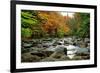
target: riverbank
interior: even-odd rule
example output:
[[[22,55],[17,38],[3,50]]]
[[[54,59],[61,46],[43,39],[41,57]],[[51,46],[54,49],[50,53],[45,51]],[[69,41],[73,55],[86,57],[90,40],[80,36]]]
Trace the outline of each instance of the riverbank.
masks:
[[[90,58],[90,39],[88,38],[82,38],[72,37],[69,37],[65,38],[48,38],[44,39],[46,38],[38,39],[26,40],[22,41],[21,56],[21,61],[24,62],[37,62],[52,61],[62,61],[67,60],[65,61],[74,60],[86,60]],[[62,45],[65,46],[65,47],[70,45],[79,47],[79,48],[80,49],[76,50],[77,48],[75,48],[76,52],[74,54],[72,50],[71,52],[72,52],[71,56],[72,54],[73,58],[70,58],[69,55],[64,54],[68,51],[64,50],[63,51],[63,47],[58,47],[56,51],[55,50],[53,51],[51,50],[57,47],[57,46],[61,45],[60,46]],[[60,48],[61,51],[60,52],[58,48]]]

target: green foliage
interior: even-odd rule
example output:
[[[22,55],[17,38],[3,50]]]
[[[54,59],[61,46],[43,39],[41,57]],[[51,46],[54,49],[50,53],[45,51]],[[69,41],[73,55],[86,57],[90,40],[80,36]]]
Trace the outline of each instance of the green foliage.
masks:
[[[65,37],[64,36],[65,33],[62,29],[64,28],[60,28],[59,30],[58,28],[57,35],[59,38]]]
[[[79,30],[76,32],[78,32],[80,37],[90,37],[90,14],[88,13],[80,13],[81,20],[80,18],[81,24]]]
[[[31,37],[32,33],[32,30],[28,28],[22,28],[21,31],[22,37],[28,38]]]
[[[37,11],[31,10],[22,10],[21,13],[21,24],[22,30],[21,31],[22,35],[21,33],[23,39],[24,38],[32,37],[32,35],[35,35],[33,34],[38,32],[35,31],[37,31],[37,29],[34,29],[34,27],[38,28],[37,27],[39,28],[41,26],[39,26],[41,22],[41,20],[38,16],[38,15]],[[40,31],[42,30],[38,30],[38,31],[39,32]]]
[[[89,37],[90,35],[90,14],[88,13],[75,13],[74,16],[74,18],[69,19],[67,22],[67,24],[69,24],[71,31],[70,30],[70,35],[74,36],[85,37]]]
[[[28,13],[27,9],[25,12],[25,10],[21,12],[21,21],[22,27],[27,28],[31,28],[36,25],[40,24],[40,22],[38,18],[34,12],[33,10],[33,13],[29,11]]]
[[[63,24],[61,23],[65,24],[64,21],[63,16],[62,16],[58,14],[51,15],[49,14],[53,14],[53,12],[50,13],[46,12],[42,12],[31,10],[22,10],[21,13],[21,29],[22,27],[21,34],[23,39],[23,37],[26,38],[30,37],[34,38],[47,37],[57,37],[61,38],[65,36],[65,35],[70,36],[86,37],[89,37],[90,35],[90,14],[88,13],[75,13],[73,18],[71,18],[69,17],[66,21],[66,25],[67,25],[68,25],[68,27],[70,30],[71,31],[65,32],[68,29],[65,29],[65,31],[64,31],[64,28],[65,27],[63,27],[59,25],[60,23]],[[43,16],[48,17],[48,21],[47,19],[43,20],[42,17],[45,17]],[[62,19],[62,21],[59,21],[59,19]],[[58,20],[57,18],[58,16]],[[67,26],[65,26],[66,27],[67,27]]]
[[[22,27],[28,28],[26,27],[31,28],[33,28],[31,27],[37,24],[39,24],[38,20],[34,19],[25,19],[23,18],[21,19],[22,23]]]
[[[76,35],[77,29],[78,29],[77,26],[78,20],[77,22],[75,17],[73,18],[68,19],[66,24],[69,24],[70,30],[69,35],[73,36]]]

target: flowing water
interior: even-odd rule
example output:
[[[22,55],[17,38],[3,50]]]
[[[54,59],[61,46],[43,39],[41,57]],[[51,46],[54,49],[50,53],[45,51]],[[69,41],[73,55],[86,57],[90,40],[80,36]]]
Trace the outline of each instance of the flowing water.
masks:
[[[60,38],[62,39],[57,38],[53,38],[45,39],[46,38],[40,39],[34,39],[30,41],[32,42],[27,41],[29,42],[24,42],[22,46],[22,48],[23,46],[25,50],[28,49],[31,51],[28,52],[27,50],[27,53],[32,52],[34,55],[34,53],[38,55],[40,54],[44,55],[44,53],[48,54],[47,53],[47,51],[49,55],[50,52],[55,52],[53,53],[58,52],[64,52],[68,58],[69,57],[71,59],[75,58],[73,57],[78,57],[78,56],[82,57],[83,56],[88,56],[86,57],[90,56],[90,47],[89,49],[90,45],[89,47],[89,40],[88,42],[81,39],[82,38],[76,38],[78,39],[74,38],[67,37],[69,38]],[[42,59],[45,60],[45,59],[46,58]],[[42,52],[45,51],[46,51],[46,52]],[[58,55],[57,53],[56,56]],[[88,46],[86,46],[87,44]],[[30,50],[31,48],[32,50]],[[63,54],[62,55],[63,57]]]

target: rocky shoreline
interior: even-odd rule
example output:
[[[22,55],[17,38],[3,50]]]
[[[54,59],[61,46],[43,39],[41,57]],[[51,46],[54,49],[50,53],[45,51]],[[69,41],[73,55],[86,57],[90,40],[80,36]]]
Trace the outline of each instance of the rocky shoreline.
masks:
[[[66,38],[46,38],[48,39],[44,38],[40,39],[24,40],[22,41],[21,56],[21,62],[43,62],[47,61],[45,62],[49,61],[47,62],[52,61],[63,61],[67,60],[65,61],[74,60],[86,60],[90,58],[90,39],[88,38],[82,38],[72,37],[68,37]],[[67,55],[66,56],[64,51],[58,51],[60,50],[58,49],[53,51],[51,50],[57,46],[60,45],[68,46],[70,45],[74,46],[77,46],[81,49],[76,52],[75,53],[74,57],[73,58],[69,58]],[[60,49],[61,50],[63,48]]]

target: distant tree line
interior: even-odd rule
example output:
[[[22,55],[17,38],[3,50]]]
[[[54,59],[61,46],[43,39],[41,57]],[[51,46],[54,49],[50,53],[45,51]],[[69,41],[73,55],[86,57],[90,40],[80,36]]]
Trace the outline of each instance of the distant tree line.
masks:
[[[46,11],[42,11],[26,10],[22,10],[21,13],[21,35],[22,39],[35,38],[50,37],[58,37],[60,38],[68,36],[72,36],[85,37],[89,37],[90,35],[90,14],[88,13],[75,13],[73,17],[74,18],[70,18],[70,17],[66,19],[58,12]]]
[[[75,13],[73,18],[69,18],[67,21],[67,24],[69,24],[71,31],[70,30],[70,35],[75,36],[81,37],[85,38],[83,37],[88,37],[89,39],[90,35],[90,14],[88,13]]]

